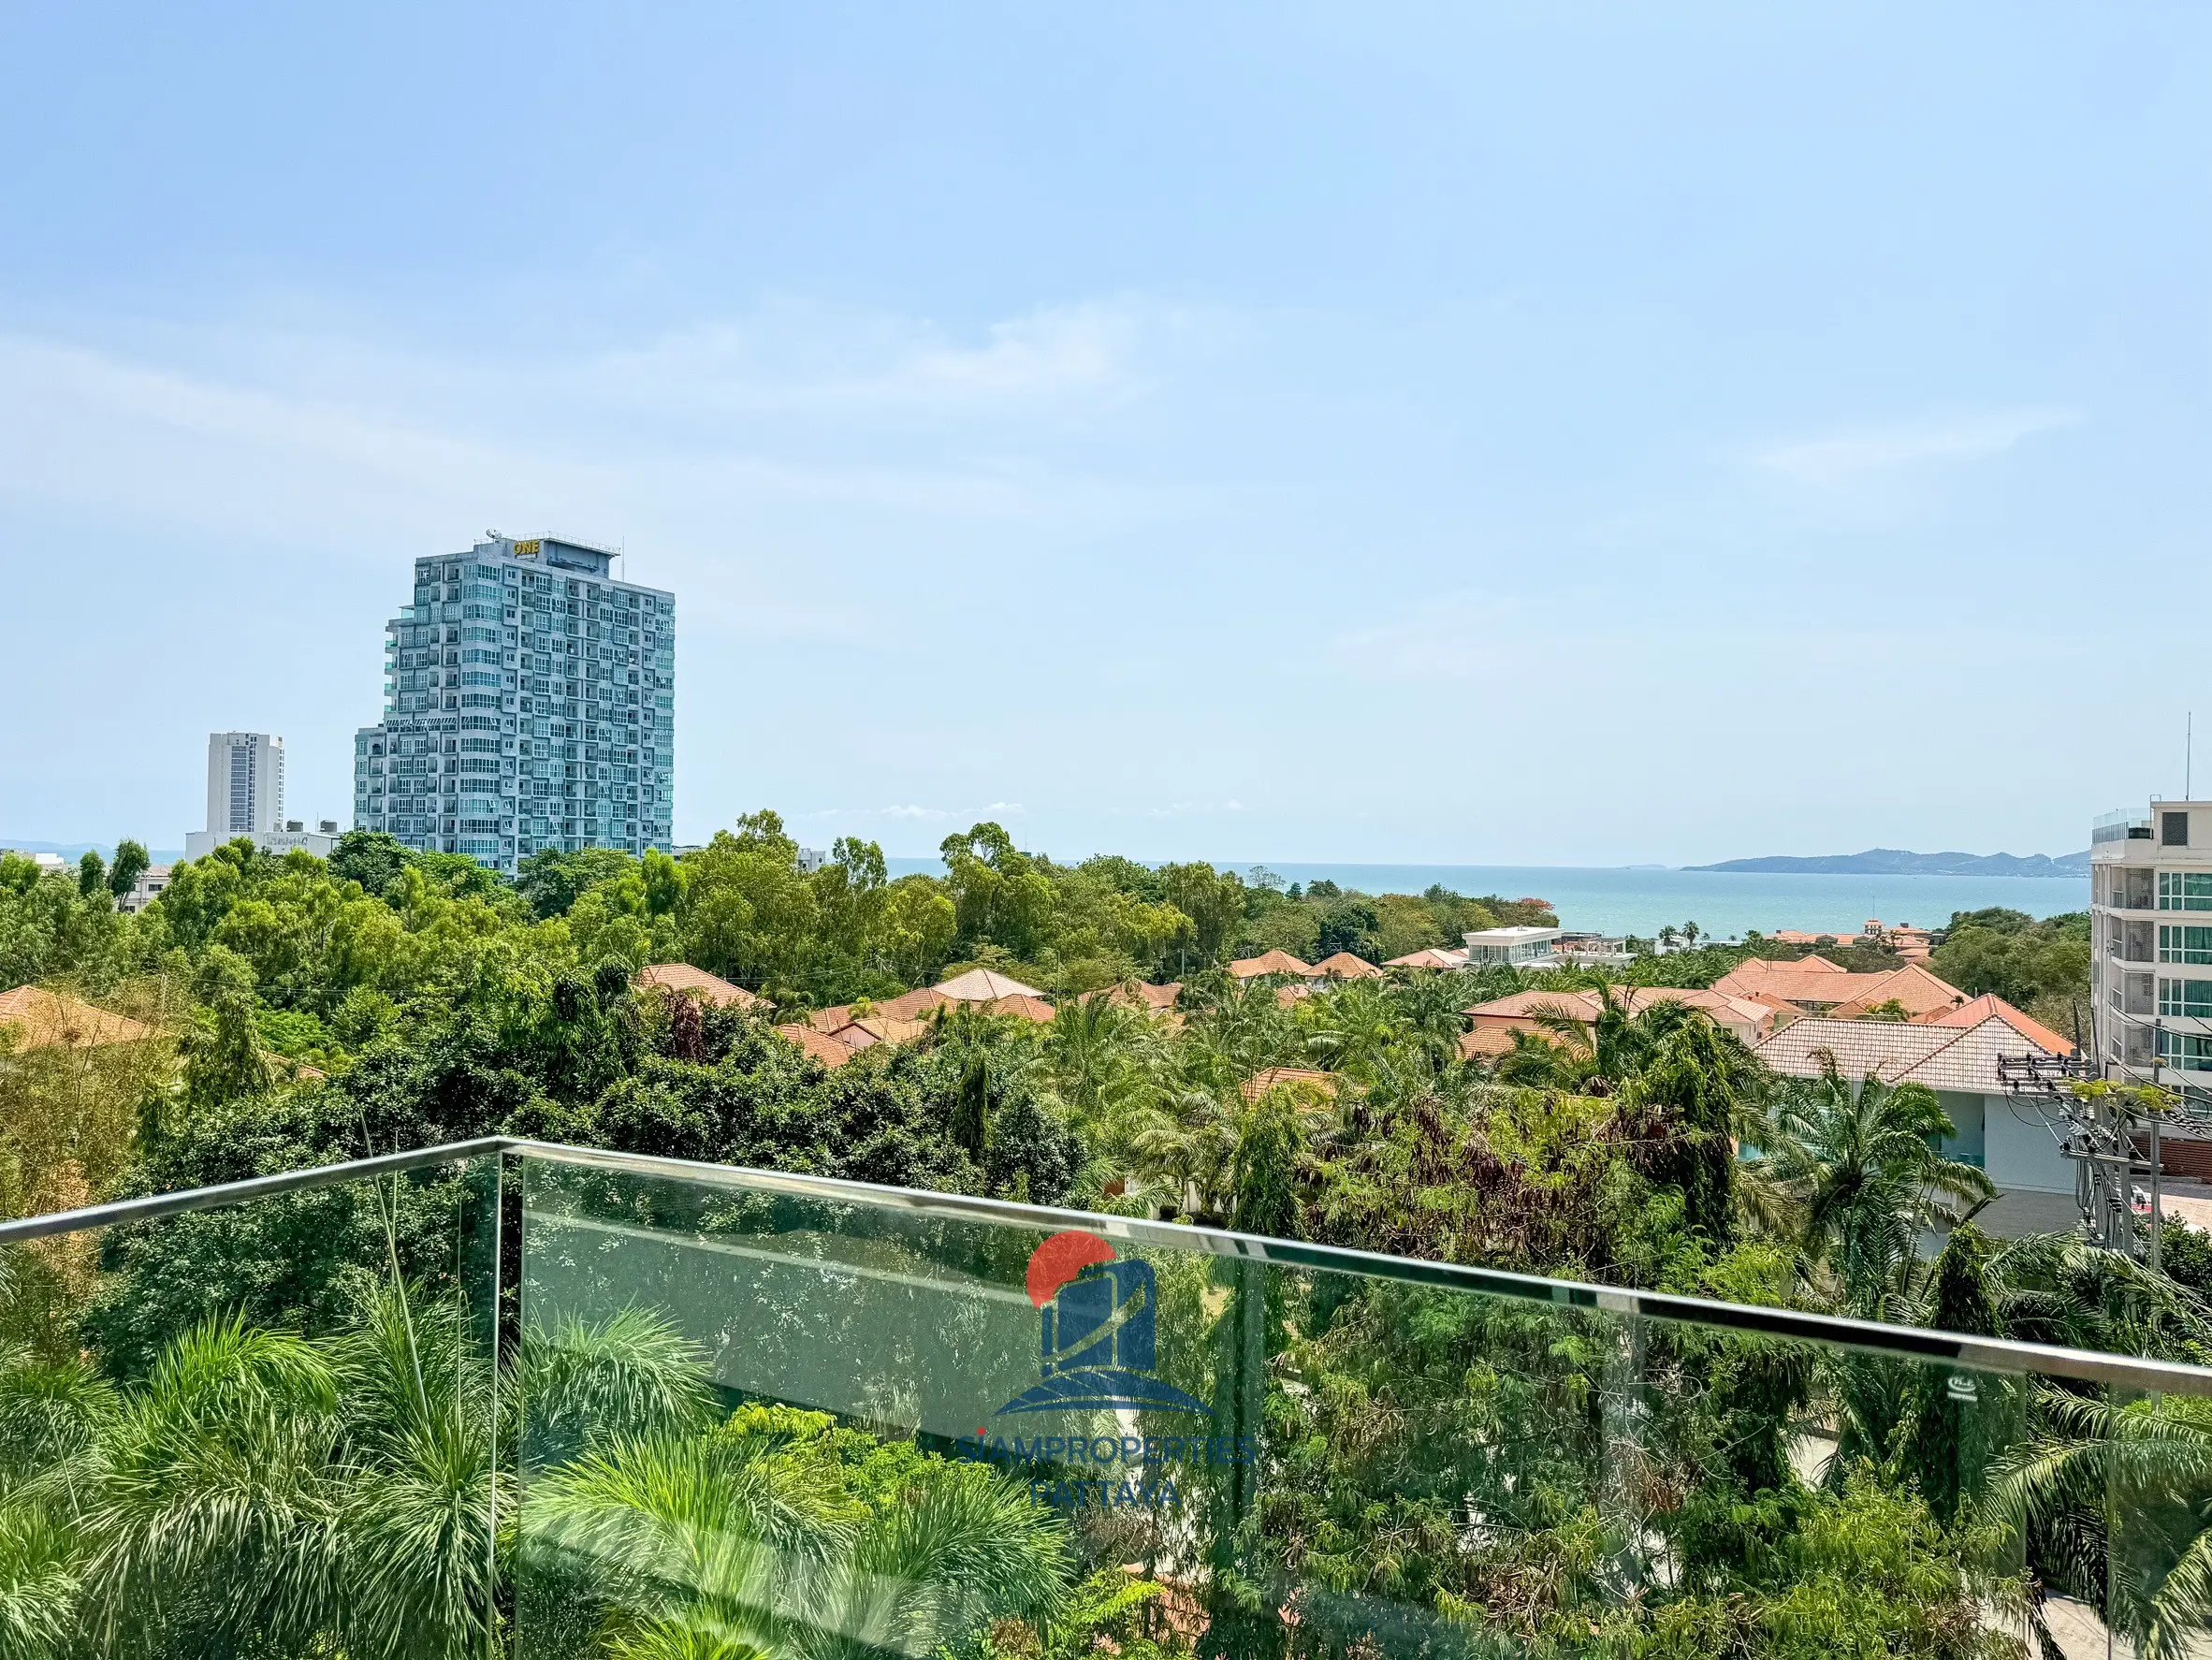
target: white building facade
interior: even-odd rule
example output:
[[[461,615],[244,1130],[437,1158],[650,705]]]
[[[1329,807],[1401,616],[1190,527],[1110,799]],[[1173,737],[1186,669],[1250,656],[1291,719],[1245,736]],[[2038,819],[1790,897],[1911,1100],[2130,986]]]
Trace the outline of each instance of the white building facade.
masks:
[[[1465,932],[1463,936],[1468,968],[1477,968],[1493,964],[1509,964],[1525,968],[1556,966],[1560,959],[1555,949],[1564,935],[1561,928],[1521,925]]]
[[[187,833],[187,857],[197,860],[232,838],[284,831],[284,752],[282,736],[258,733],[227,732],[211,734],[208,744],[205,829]]]
[[[357,733],[354,823],[423,850],[461,852],[506,874],[537,851],[607,847],[636,853],[671,846],[673,805],[674,595],[613,578],[611,551],[550,537],[517,539],[493,534],[465,554],[416,561],[413,602],[387,624],[385,719]]]
[[[2194,1107],[2212,1106],[2212,802],[2152,800],[2147,814],[2109,813],[2092,825],[2092,986],[2095,1057],[2107,1078],[2161,1085],[2185,1093]]]

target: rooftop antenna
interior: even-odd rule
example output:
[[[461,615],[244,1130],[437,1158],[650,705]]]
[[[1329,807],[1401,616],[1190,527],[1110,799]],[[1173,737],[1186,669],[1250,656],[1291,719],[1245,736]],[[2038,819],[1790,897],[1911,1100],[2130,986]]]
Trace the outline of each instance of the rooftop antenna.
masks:
[[[2184,800],[2194,799],[2191,791],[2193,761],[2193,711],[2185,713],[2185,782]]]

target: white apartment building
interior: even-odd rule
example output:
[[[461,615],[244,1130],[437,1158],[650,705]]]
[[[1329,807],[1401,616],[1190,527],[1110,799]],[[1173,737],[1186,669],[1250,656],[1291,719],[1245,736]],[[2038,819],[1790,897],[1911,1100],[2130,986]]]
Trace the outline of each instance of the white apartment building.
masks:
[[[2116,811],[2092,824],[2092,979],[2094,1055],[2106,1077],[2180,1089],[2197,1105],[2212,1105],[2212,802],[2154,800],[2144,817]]]
[[[610,847],[635,853],[672,845],[674,595],[614,578],[613,551],[550,537],[518,539],[492,533],[466,553],[415,561],[412,603],[387,624],[385,718],[356,735],[354,824],[424,850],[463,853],[507,874],[536,851]]]
[[[284,832],[284,753],[283,737],[258,733],[223,732],[209,736],[205,829],[187,833],[187,858],[198,859],[233,837]]]

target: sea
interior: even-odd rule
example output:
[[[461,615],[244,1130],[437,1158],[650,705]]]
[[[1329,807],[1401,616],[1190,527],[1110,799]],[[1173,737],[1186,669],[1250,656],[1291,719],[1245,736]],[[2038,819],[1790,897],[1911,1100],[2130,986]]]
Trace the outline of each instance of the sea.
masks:
[[[1225,866],[1247,876],[1263,867],[1288,883],[1325,880],[1369,894],[1422,892],[1435,884],[1463,895],[1541,898],[1550,903],[1564,928],[1617,935],[1653,936],[1662,925],[1695,922],[1702,933],[1722,939],[1786,928],[1855,935],[1870,917],[1891,925],[1944,925],[1954,912],[2001,906],[2042,917],[2088,909],[2088,878],[1782,874],[1695,871],[1647,866],[1608,867],[1272,863]],[[891,874],[943,873],[942,864],[932,858],[887,859]]]

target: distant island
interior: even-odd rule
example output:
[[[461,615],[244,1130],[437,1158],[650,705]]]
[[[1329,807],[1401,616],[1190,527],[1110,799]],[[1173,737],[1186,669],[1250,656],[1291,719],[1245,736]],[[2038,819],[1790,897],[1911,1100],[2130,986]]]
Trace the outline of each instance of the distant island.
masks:
[[[1876,848],[1856,853],[1804,857],[1772,856],[1730,860],[1710,865],[1686,866],[1687,870],[1742,873],[1869,875],[1960,875],[2085,878],[2090,870],[2088,852],[2055,857],[2043,854],[2020,856],[2004,853],[1978,855],[1956,852],[1928,853]]]

